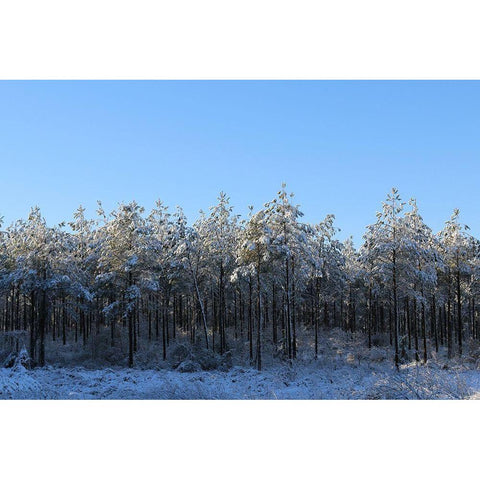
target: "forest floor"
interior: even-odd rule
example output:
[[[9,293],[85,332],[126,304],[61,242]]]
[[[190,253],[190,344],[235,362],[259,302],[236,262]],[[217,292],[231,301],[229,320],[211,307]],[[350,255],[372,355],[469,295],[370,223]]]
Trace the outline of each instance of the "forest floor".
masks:
[[[228,372],[217,371],[186,373],[164,370],[114,369],[110,368],[88,370],[81,367],[73,368],[44,367],[29,371],[22,368],[0,370],[0,398],[5,399],[470,399],[480,397],[480,372],[461,368],[447,371],[431,367],[404,366],[398,373],[389,366],[363,367],[346,366],[332,369],[318,368],[313,364],[298,366],[294,368],[282,367],[260,372],[253,369],[234,368]]]
[[[318,360],[312,360],[311,352],[307,352],[292,364],[266,359],[265,369],[260,372],[250,366],[236,366],[226,371],[217,370],[182,373],[163,364],[155,368],[130,368],[118,367],[88,368],[84,366],[50,366],[28,370],[21,366],[0,369],[0,399],[473,399],[480,398],[480,370],[477,355],[447,361],[443,350],[431,358],[426,365],[406,359],[397,371],[392,363],[391,346],[377,346],[370,349],[365,348],[363,339],[337,332],[322,338]]]

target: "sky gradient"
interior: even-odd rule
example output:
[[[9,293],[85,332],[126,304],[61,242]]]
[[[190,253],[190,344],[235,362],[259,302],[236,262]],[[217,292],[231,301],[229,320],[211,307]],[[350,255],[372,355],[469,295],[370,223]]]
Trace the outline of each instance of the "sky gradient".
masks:
[[[1,81],[0,86],[0,212],[6,224],[27,215],[31,206],[39,205],[49,224],[71,219],[73,211],[82,203],[93,217],[98,198],[109,212],[119,202],[134,199],[149,210],[159,197],[169,206],[181,205],[192,223],[200,209],[208,210],[222,189],[229,195],[237,213],[246,214],[250,204],[257,208],[274,197],[284,181],[302,208],[307,222],[319,222],[329,213],[335,214],[341,239],[353,234],[356,245],[360,243],[366,225],[375,222],[375,215],[392,186],[396,186],[404,200],[415,196],[424,220],[437,232],[456,206],[461,210],[461,221],[469,225],[474,235],[480,237],[480,197],[477,193],[480,176],[480,82],[462,81],[121,81]]]

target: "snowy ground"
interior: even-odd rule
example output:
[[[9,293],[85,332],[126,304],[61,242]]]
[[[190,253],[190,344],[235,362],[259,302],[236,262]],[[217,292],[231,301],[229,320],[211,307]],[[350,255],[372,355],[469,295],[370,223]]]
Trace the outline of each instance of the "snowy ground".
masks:
[[[393,353],[389,344],[368,349],[362,336],[351,336],[339,331],[322,337],[318,360],[313,360],[311,351],[304,350],[304,355],[291,365],[278,360],[274,355],[264,357],[266,368],[261,372],[246,366],[237,366],[227,371],[204,371],[188,373],[180,373],[164,362],[155,366],[145,365],[141,368],[73,366],[66,364],[28,370],[19,365],[13,368],[0,368],[0,399],[471,399],[480,398],[480,354],[477,347],[472,346],[462,360],[447,360],[445,352],[439,351],[425,366],[412,361],[412,352],[398,373],[392,364]]]
[[[48,367],[29,371],[21,367],[0,370],[0,398],[5,399],[383,399],[450,399],[475,398],[480,395],[480,371],[462,368],[443,370],[437,367],[405,366],[399,373],[387,365],[369,366],[343,366],[333,369],[326,369],[313,364],[300,366],[295,369],[286,366],[263,372],[235,367],[229,372],[208,372],[182,373],[166,370],[110,369],[89,370],[82,368],[60,368]]]

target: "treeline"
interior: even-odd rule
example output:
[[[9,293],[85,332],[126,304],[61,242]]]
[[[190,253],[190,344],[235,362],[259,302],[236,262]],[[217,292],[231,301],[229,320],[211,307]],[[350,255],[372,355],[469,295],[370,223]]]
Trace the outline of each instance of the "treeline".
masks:
[[[19,220],[0,233],[0,328],[6,336],[24,331],[31,360],[39,366],[45,365],[46,341],[87,345],[101,334],[106,339],[104,347],[114,346],[119,337],[128,341],[128,365],[132,367],[140,344],[156,342],[166,360],[168,344],[179,335],[223,355],[234,343],[242,345],[252,364],[262,369],[262,354],[266,347],[293,361],[301,350],[311,348],[312,356],[319,356],[319,337],[333,327],[364,334],[370,348],[375,335],[387,335],[394,350],[397,367],[407,353],[426,363],[432,351],[444,347],[449,357],[464,353],[466,343],[479,339],[478,309],[480,252],[478,240],[467,233],[469,228],[459,223],[457,209],[437,235],[421,219],[415,200],[403,203],[396,189],[389,194],[373,224],[367,227],[362,244],[357,250],[351,240],[339,242],[332,214],[316,225],[302,223],[300,210],[283,186],[277,197],[243,220],[233,214],[227,195],[221,193],[217,204],[190,226],[179,207],[172,213],[160,201],[148,215],[138,203],[121,204],[115,211],[107,215],[99,202],[96,220],[87,219],[81,206],[71,222],[49,228],[37,207],[32,210],[27,220]]]

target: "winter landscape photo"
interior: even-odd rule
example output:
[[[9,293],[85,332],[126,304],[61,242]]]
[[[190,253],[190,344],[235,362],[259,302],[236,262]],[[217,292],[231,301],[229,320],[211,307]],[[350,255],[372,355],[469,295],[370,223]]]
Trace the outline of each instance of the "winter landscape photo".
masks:
[[[0,219],[0,399],[203,399],[415,399],[480,399],[480,203],[477,192],[480,175],[480,83],[476,81],[1,81],[0,86],[1,167]]]

